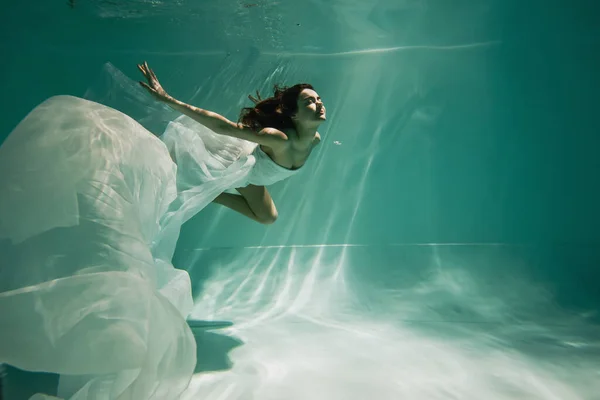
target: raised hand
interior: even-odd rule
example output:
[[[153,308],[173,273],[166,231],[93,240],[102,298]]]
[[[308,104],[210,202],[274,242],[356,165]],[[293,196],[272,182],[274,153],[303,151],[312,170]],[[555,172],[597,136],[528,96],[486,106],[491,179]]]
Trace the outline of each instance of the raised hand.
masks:
[[[150,94],[159,100],[162,101],[166,100],[170,97],[162,87],[153,71],[150,68],[146,61],[142,64],[138,64],[137,67],[142,73],[146,79],[147,83],[141,81],[139,82],[141,86],[147,89]]]

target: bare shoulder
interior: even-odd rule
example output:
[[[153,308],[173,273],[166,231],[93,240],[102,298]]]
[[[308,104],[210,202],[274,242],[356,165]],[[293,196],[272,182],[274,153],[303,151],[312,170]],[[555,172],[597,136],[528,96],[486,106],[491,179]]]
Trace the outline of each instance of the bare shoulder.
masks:
[[[224,124],[221,128],[214,131],[218,133],[242,139],[269,147],[277,147],[282,145],[287,142],[288,137],[282,132],[273,128],[266,128],[256,131],[248,127],[238,123],[229,122]]]
[[[274,128],[263,128],[256,134],[261,135],[267,135],[280,139],[284,140],[288,140],[288,135],[282,131],[278,129]]]
[[[264,128],[259,131],[252,131],[248,140],[273,149],[277,149],[285,146],[288,141],[288,136],[283,132],[277,129],[273,128]]]

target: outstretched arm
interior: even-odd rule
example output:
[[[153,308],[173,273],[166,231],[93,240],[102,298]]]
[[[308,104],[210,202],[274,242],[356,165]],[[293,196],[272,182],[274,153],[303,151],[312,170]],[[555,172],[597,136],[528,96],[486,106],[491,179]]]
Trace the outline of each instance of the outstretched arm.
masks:
[[[256,132],[242,125],[234,123],[223,116],[217,113],[199,108],[180,101],[169,95],[162,87],[153,71],[149,67],[146,61],[142,64],[138,64],[138,68],[148,81],[139,83],[151,93],[158,100],[168,105],[175,110],[191,118],[216,133],[235,137],[253,142],[273,148],[282,144],[287,140],[287,136],[282,132],[276,129],[266,128],[258,132]]]

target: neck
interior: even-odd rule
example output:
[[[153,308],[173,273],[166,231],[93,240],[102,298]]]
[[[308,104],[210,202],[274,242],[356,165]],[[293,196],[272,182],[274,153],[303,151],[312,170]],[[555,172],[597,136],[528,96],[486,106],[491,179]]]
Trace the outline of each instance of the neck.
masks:
[[[299,145],[304,145],[308,146],[312,144],[314,140],[317,133],[317,126],[312,127],[308,127],[296,124],[296,130],[297,136],[296,140]]]

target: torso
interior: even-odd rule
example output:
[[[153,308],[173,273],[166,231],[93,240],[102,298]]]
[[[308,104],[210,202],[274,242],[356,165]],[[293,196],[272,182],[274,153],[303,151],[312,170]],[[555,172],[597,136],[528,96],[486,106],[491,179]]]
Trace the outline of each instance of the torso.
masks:
[[[295,145],[294,141],[289,141],[287,145],[277,149],[269,148],[271,147],[261,146],[261,149],[277,164],[287,169],[294,170],[301,168],[306,162],[312,151],[320,141],[320,136],[318,132],[311,144],[305,148]],[[289,136],[288,132],[285,133]]]

